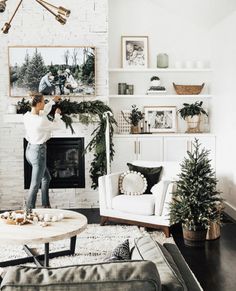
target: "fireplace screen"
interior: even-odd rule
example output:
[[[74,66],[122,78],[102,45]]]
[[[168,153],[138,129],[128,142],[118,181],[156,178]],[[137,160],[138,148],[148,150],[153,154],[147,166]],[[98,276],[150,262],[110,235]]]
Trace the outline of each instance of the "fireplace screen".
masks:
[[[47,166],[51,175],[52,179],[50,183],[50,188],[85,188],[85,178],[84,157],[83,153],[84,149],[84,138],[51,138],[47,143]],[[31,178],[31,167],[28,163],[26,159],[24,154],[24,182],[25,189],[29,189]],[[24,138],[24,153],[27,146],[27,142]]]

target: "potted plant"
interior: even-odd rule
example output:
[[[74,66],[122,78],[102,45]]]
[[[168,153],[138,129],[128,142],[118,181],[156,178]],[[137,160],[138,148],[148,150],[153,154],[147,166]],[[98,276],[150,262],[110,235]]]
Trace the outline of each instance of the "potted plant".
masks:
[[[157,76],[152,76],[150,80],[152,88],[153,87],[160,86],[160,78]]]
[[[219,221],[219,206],[222,201],[220,194],[216,189],[217,181],[215,174],[211,166],[209,157],[209,151],[204,148],[200,150],[200,145],[197,139],[193,143],[193,153],[187,152],[188,157],[185,158],[181,165],[181,172],[178,176],[179,178],[176,182],[176,188],[173,194],[173,198],[170,204],[170,219],[172,224],[177,223],[182,223],[184,241],[187,246],[203,246],[206,239],[207,230],[212,222]]]
[[[200,124],[200,115],[203,114],[207,116],[209,115],[207,113],[202,107],[203,102],[202,101],[198,101],[192,104],[184,103],[183,105],[184,107],[178,110],[178,112],[183,119],[187,121],[188,128],[186,132],[189,133],[196,133],[200,132],[199,126]]]
[[[121,112],[124,118],[131,126],[131,133],[134,134],[139,133],[139,121],[140,121],[144,118],[144,114],[140,111],[138,109],[136,106],[137,105],[132,105],[132,109],[128,117],[128,120],[127,118],[121,110]]]

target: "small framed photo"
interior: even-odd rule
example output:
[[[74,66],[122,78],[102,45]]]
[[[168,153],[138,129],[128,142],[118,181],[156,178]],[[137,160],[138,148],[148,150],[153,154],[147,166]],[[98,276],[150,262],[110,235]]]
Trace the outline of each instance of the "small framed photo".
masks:
[[[148,37],[146,36],[122,36],[121,38],[122,58],[122,67],[125,68],[147,68],[148,66]]]
[[[144,107],[145,119],[146,122],[147,120],[148,128],[151,130],[149,131],[155,133],[172,132],[176,132],[177,128],[176,111],[176,107],[174,106],[146,106],[148,107]]]

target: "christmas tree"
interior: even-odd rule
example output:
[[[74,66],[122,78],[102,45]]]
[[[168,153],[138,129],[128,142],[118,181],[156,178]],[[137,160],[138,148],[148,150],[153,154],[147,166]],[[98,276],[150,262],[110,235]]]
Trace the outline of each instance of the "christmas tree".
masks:
[[[18,75],[17,85],[20,87],[24,87],[25,83],[24,85],[24,80],[26,75],[27,69],[29,65],[30,61],[30,58],[27,50],[25,57],[24,62],[20,68]]]
[[[44,61],[40,53],[39,54],[36,48],[33,56],[28,65],[25,75],[24,80],[24,86],[32,91],[38,91],[39,81],[40,83],[41,78],[45,75],[47,70],[45,66]]]
[[[193,144],[193,153],[188,151],[181,166],[181,172],[178,180],[176,183],[176,189],[173,194],[173,199],[170,205],[170,215],[171,223],[181,223],[186,228],[194,231],[200,227],[201,228],[207,229],[210,223],[219,220],[219,212],[218,208],[222,201],[220,194],[216,189],[217,183],[214,170],[212,169],[211,162],[209,158],[209,151],[201,147],[198,140],[196,138]]]

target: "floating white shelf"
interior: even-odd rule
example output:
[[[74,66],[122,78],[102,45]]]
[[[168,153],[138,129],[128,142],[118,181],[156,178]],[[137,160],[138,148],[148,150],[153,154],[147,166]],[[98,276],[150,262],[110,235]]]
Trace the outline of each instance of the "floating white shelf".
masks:
[[[190,69],[184,68],[180,69],[174,68],[168,68],[164,69],[156,68],[136,69],[122,68],[111,68],[110,67],[109,72],[118,72],[122,73],[129,72],[141,73],[150,72],[168,72],[166,73],[175,72],[212,72],[212,69],[210,68],[204,68],[200,69],[194,68]]]
[[[191,98],[200,98],[198,99],[212,98],[212,95],[208,94],[190,95],[186,95],[168,94],[160,94],[156,95],[138,94],[136,95],[109,95],[109,98],[117,99],[140,98],[145,98],[145,99],[149,98],[153,99],[153,98],[157,99],[158,98],[174,98],[178,99]]]
[[[213,137],[216,135],[213,133],[188,133],[178,132],[176,133],[159,133],[145,134],[139,133],[141,134],[119,134],[115,133],[114,136],[114,137],[118,138],[122,138],[133,137],[133,138],[140,137],[146,137],[148,138],[160,136],[159,137],[165,136],[182,137]]]

